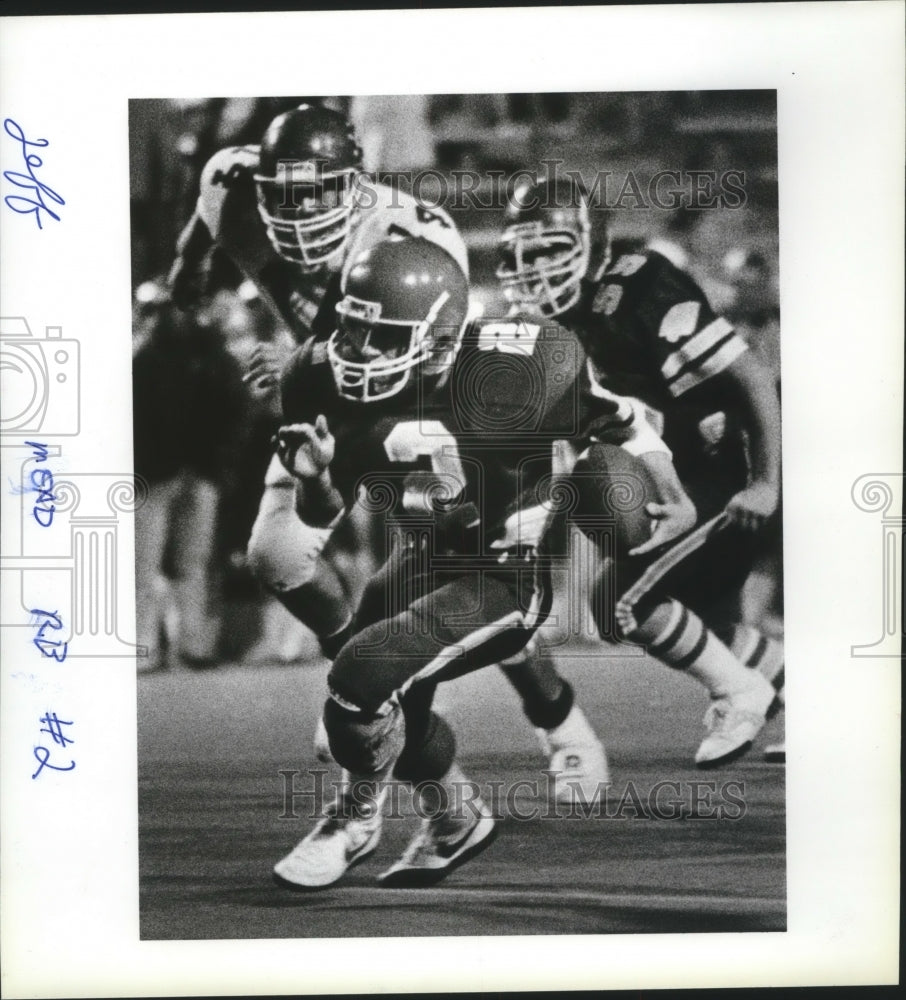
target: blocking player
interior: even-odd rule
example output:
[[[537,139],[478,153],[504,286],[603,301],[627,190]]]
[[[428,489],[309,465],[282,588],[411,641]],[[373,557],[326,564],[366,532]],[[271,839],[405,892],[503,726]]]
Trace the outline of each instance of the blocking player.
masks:
[[[697,508],[699,528],[666,554],[657,547],[640,559],[625,554],[607,569],[620,599],[609,599],[600,586],[593,602],[600,626],[608,611],[615,616],[618,636],[642,643],[665,663],[683,670],[705,686],[713,699],[705,720],[709,731],[695,757],[698,766],[718,766],[746,751],[776,703],[774,686],[782,687],[782,646],[739,618],[738,599],[764,527],[777,513],[780,478],[780,422],[778,398],[771,378],[725,319],[714,314],[696,282],[659,254],[647,250],[611,258],[609,234],[604,214],[596,211],[593,231],[586,192],[573,177],[539,180],[519,187],[508,207],[498,276],[511,303],[539,317],[554,317],[579,336],[587,352],[592,392],[635,397],[658,416],[680,480]],[[583,514],[594,513],[596,477],[607,473],[613,455],[592,449],[576,467],[583,487]],[[719,626],[726,645],[704,624]],[[649,510],[655,520],[665,512],[657,505]]]
[[[331,752],[345,770],[346,788],[310,833],[274,869],[279,880],[295,888],[312,889],[331,884],[376,848],[381,829],[381,807],[390,776],[413,783],[426,818],[402,857],[379,878],[385,886],[432,884],[491,843],[495,819],[454,762],[455,743],[449,725],[430,708],[437,684],[519,653],[548,615],[550,599],[544,544],[557,509],[552,500],[554,442],[577,437],[585,424],[581,386],[585,374],[581,344],[556,324],[484,321],[465,329],[469,299],[466,279],[449,254],[423,239],[388,239],[358,255],[344,279],[336,330],[327,341],[310,341],[299,349],[281,379],[285,424],[278,433],[280,459],[295,479],[298,518],[327,532],[338,526],[355,499],[393,512],[397,541],[388,561],[370,582],[330,669],[324,716]],[[626,420],[614,421],[614,442],[627,442]]]
[[[450,216],[440,208],[427,208],[404,192],[369,181],[362,173],[361,153],[350,125],[339,113],[309,104],[276,117],[258,146],[231,147],[216,154],[204,168],[197,210],[182,234],[171,280],[176,301],[188,302],[201,290],[214,246],[222,250],[259,289],[263,299],[300,342],[325,341],[333,331],[342,271],[355,256],[387,235],[422,238],[446,250],[468,276],[467,247]],[[343,572],[341,553],[355,547],[367,553],[370,541],[360,530],[361,522],[348,517],[334,533],[305,524],[295,516],[293,480],[275,456],[267,473],[259,511],[249,543],[248,562],[259,580],[291,613],[315,633],[327,658],[335,656],[351,623],[358,588],[354,576]],[[549,756],[549,768],[556,773],[555,796],[569,802],[577,785],[588,791],[609,778],[604,750],[574,699],[573,690],[548,660],[523,650],[503,668]],[[262,344],[250,374],[259,390],[274,389],[284,359]]]

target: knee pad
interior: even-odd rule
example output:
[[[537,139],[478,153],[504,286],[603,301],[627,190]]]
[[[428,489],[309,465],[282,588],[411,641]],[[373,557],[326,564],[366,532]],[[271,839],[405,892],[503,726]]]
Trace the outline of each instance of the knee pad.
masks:
[[[295,493],[293,487],[271,485],[266,487],[248,545],[247,558],[249,567],[255,576],[268,590],[278,593],[296,589],[311,581],[315,576],[318,559],[331,533],[331,529],[310,527],[300,520],[295,510]]]
[[[338,764],[355,774],[376,774],[395,762],[402,752],[405,744],[405,725],[402,711],[397,703],[390,703],[386,711],[379,714],[353,711],[329,697],[325,705],[323,717],[331,753]]]

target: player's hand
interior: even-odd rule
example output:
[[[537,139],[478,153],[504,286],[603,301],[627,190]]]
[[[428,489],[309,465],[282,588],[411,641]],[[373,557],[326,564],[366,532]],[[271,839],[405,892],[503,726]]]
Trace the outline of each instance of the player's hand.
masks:
[[[291,352],[281,342],[259,342],[251,353],[248,370],[243,377],[243,381],[248,385],[254,398],[264,399],[272,395],[278,387],[282,370]]]
[[[280,428],[274,438],[278,456],[287,471],[298,478],[305,479],[318,478],[328,467],[334,456],[335,442],[333,435],[329,431],[326,419],[323,415],[319,415],[314,425],[306,423],[286,425]]]
[[[696,524],[697,514],[695,507],[688,498],[669,503],[648,503],[645,508],[645,512],[652,520],[652,534],[648,540],[630,551],[628,555],[642,555],[682,535]]]
[[[776,510],[779,503],[779,489],[767,481],[758,481],[736,494],[729,502],[726,509],[730,522],[745,530],[754,531],[761,529]]]

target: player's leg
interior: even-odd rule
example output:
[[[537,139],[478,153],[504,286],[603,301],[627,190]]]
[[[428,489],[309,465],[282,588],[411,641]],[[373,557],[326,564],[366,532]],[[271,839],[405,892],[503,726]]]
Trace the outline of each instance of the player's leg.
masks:
[[[347,766],[343,769],[336,796],[314,828],[274,869],[278,880],[295,888],[314,889],[335,882],[348,868],[366,858],[378,845],[382,828],[382,808],[392,767],[387,766],[382,773],[373,773],[359,761],[344,757]],[[454,740],[447,724],[430,709],[434,686],[427,685],[409,691],[380,719],[370,719],[360,727],[356,718],[347,723],[363,740],[382,732],[394,752],[387,757],[388,766],[396,756],[397,778],[436,782],[450,772],[450,779],[457,778],[453,768]],[[341,633],[347,641],[378,622],[384,622],[403,612],[423,591],[425,583],[418,551],[399,533],[388,559],[365,585],[352,623]],[[328,723],[333,731],[345,721],[334,719],[337,704],[328,700],[318,726],[315,751],[323,762],[335,762],[328,736]],[[379,655],[379,650],[364,648],[349,653],[354,661]],[[390,742],[404,733],[408,735],[408,748]]]
[[[694,758],[699,767],[712,767],[724,764],[746,752],[776,706],[776,693],[771,683],[757,670],[749,669],[708,626],[701,616],[710,604],[707,593],[719,585],[725,573],[728,588],[737,562],[733,556],[749,543],[742,533],[712,520],[697,528],[650,562],[643,573],[626,589],[624,574],[614,615],[623,636],[646,646],[653,657],[697,680],[710,694],[711,703],[704,719],[708,732]]]
[[[214,482],[193,474],[186,474],[173,519],[176,540],[173,547],[175,576],[174,589],[178,611],[178,652],[185,662],[200,666],[215,661],[221,626],[220,616],[212,612],[215,596],[212,591],[217,584],[212,573],[220,504],[220,490]]]
[[[614,620],[618,637],[646,646],[650,654],[701,683],[713,700],[705,719],[709,732],[695,756],[698,766],[717,766],[746,751],[763,724],[774,699],[774,688],[758,672],[747,669],[682,599],[695,582],[718,592],[727,585],[723,574],[736,565],[733,551],[722,552],[712,543],[715,532],[700,527],[661,552],[642,557],[629,556],[628,551],[646,539],[648,528],[643,515],[645,498],[652,488],[644,466],[623,449],[599,444],[590,449],[577,479],[581,495],[580,524],[598,507],[599,518],[613,518],[611,541],[613,556],[603,560],[602,577],[612,585],[598,588],[591,608],[604,636]],[[629,513],[609,508],[606,501],[615,484],[624,480],[642,485],[645,496]],[[703,552],[709,565],[702,564]]]
[[[535,729],[542,749],[547,758],[547,769],[553,776],[552,788],[555,801],[568,805],[581,796],[589,802],[601,784],[610,781],[609,765],[603,745],[576,701],[574,690],[567,680],[560,675],[545,648],[533,640],[523,650],[500,664],[500,668],[521,698],[524,714]]]
[[[774,685],[779,705],[785,704],[785,660],[783,626],[782,545],[782,516],[779,510],[763,531],[759,533],[759,551],[755,554],[754,564],[741,590],[734,620],[726,629],[725,636],[717,625],[715,630],[746,665],[762,673]],[[785,743],[781,740],[764,747],[764,760],[773,763],[785,763]]]
[[[138,670],[149,673],[162,665],[162,657],[160,639],[164,626],[164,618],[168,601],[169,585],[163,574],[163,561],[173,515],[172,505],[179,489],[180,481],[178,477],[150,484],[146,501],[137,506],[135,516],[136,586],[137,644],[146,648],[148,656],[138,659]]]
[[[266,589],[277,597],[284,607],[316,635],[326,656],[331,656],[342,644],[336,640],[351,623],[352,609],[344,583],[331,565],[320,557],[331,534],[329,529],[308,527],[296,514],[294,481],[275,456],[268,470],[258,515],[252,530],[248,550],[248,562],[252,571]]]
[[[477,796],[462,794],[468,784],[454,763],[455,745],[446,722],[430,710],[430,696],[436,683],[514,655],[530,637],[531,629],[546,613],[550,597],[539,587],[534,600],[525,600],[525,580],[514,572],[511,580],[480,578],[478,571],[460,576],[413,602],[403,613],[364,627],[341,650],[329,675],[330,696],[325,706],[324,717],[333,757],[346,769],[350,780],[345,801],[357,804],[348,820],[338,829],[335,816],[327,816],[275,870],[283,880],[312,887],[334,881],[371,846],[365,838],[348,839],[346,826],[361,827],[360,818],[380,809],[383,786],[398,765],[398,776],[431,790],[444,807],[425,822],[401,859],[385,873],[385,884],[412,885],[436,881],[489,844],[494,832],[494,818]],[[470,620],[464,620],[463,609],[476,609]]]

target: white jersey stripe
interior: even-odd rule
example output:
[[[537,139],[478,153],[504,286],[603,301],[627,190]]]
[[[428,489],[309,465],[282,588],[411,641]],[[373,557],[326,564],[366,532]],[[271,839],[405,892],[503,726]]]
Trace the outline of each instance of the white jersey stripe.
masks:
[[[723,317],[718,317],[696,334],[681,347],[667,358],[661,368],[662,376],[668,380],[674,377],[684,366],[698,357],[714,345],[725,336],[733,331],[732,325]]]
[[[705,360],[695,371],[688,372],[669,386],[672,395],[678,397],[690,389],[724,370],[743,353],[747,350],[746,343],[735,336],[713,355]]]

